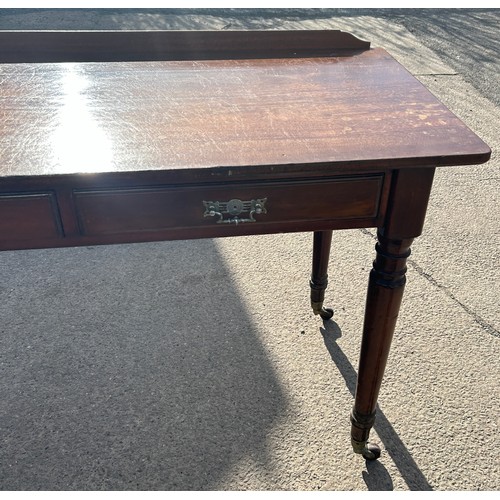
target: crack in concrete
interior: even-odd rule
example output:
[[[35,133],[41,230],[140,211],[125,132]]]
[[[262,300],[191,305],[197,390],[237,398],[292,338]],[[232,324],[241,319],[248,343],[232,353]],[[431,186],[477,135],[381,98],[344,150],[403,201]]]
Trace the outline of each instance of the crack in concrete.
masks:
[[[487,332],[495,337],[500,338],[500,332],[485,320],[468,306],[460,301],[448,288],[437,281],[433,276],[426,272],[411,258],[407,260],[408,265],[412,267],[418,274],[424,278],[441,291],[458,305],[478,324]],[[372,232],[365,228],[360,229],[361,233],[369,236],[376,241],[377,237]]]
[[[460,74],[456,73],[419,73],[412,75],[416,77],[423,76],[457,76]]]

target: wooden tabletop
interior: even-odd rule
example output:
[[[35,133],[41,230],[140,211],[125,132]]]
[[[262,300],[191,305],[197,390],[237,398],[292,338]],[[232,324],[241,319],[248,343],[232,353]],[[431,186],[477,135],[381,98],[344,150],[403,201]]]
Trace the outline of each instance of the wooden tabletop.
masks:
[[[25,176],[87,172],[122,172],[149,170],[225,167],[243,168],[261,165],[275,166],[325,164],[354,171],[358,169],[475,164],[487,161],[491,151],[485,144],[383,49],[371,49],[357,54],[333,57],[231,60],[49,63],[0,64],[0,177]]]

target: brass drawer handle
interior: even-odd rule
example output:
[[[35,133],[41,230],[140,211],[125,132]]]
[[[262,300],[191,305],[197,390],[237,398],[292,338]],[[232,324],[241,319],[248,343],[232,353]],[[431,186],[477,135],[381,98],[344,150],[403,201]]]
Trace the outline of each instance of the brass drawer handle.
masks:
[[[203,201],[205,208],[204,217],[218,217],[217,223],[233,223],[237,224],[245,222],[257,222],[253,215],[265,214],[267,212],[265,205],[267,198],[261,199],[253,199],[249,201],[242,201],[238,199],[232,199],[227,202],[211,201]],[[243,213],[248,213],[248,218],[242,218],[238,216]],[[228,214],[230,216],[224,219],[224,214]]]

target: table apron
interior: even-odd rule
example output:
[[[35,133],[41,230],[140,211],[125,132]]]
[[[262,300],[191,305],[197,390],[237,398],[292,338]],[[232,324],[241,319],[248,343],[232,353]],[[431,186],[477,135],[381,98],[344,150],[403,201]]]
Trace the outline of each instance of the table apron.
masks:
[[[242,182],[225,182],[217,184],[175,185],[160,183],[148,186],[81,186],[77,185],[45,186],[38,191],[32,186],[27,192],[20,183],[19,189],[0,193],[0,249],[4,250],[166,240],[216,237],[376,226],[380,218],[388,176],[385,172],[367,175],[336,176],[321,178]]]

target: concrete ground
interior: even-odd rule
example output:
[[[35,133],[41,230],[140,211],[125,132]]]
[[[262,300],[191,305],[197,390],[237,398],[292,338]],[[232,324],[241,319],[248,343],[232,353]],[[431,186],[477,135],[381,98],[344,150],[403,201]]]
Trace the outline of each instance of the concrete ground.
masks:
[[[13,9],[0,11],[0,29],[116,29],[341,28],[386,48],[493,148],[492,161],[482,166],[438,169],[423,235],[414,243],[404,300],[380,397],[378,415],[372,438],[383,446],[381,459],[368,463],[350,451],[348,416],[353,400],[367,278],[374,254],[374,229],[335,232],[331,262],[329,300],[336,309],[334,320],[323,324],[309,311],[308,288],[312,242],[310,234],[296,234],[67,249],[5,252],[0,256],[0,490],[497,490],[500,486],[500,466],[497,445],[499,418],[500,311],[499,148],[499,11],[304,10],[106,11]]]

